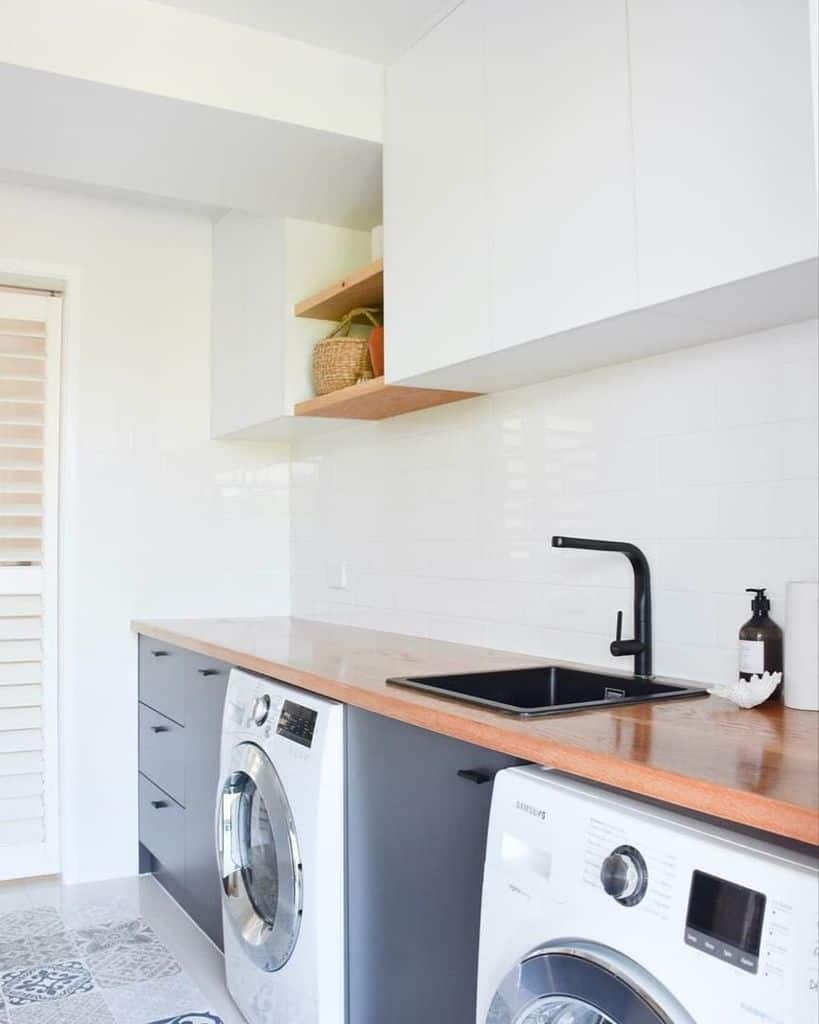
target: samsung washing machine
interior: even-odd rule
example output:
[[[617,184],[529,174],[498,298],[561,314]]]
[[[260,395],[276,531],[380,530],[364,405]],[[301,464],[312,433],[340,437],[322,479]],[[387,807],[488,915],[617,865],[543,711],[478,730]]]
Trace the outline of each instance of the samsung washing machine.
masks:
[[[230,675],[223,720],[220,787],[217,799],[216,837],[221,879],[227,985],[236,1003],[251,1024],[345,1024],[344,764],[343,705],[237,669]]]
[[[817,985],[819,934],[819,877],[816,860],[540,768],[504,769],[495,779],[484,877],[479,960],[477,1024],[815,1024],[819,1016]]]

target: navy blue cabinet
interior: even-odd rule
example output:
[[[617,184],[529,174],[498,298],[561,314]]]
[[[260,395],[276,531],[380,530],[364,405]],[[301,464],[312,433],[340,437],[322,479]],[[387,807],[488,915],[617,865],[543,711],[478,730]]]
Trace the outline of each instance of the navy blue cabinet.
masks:
[[[193,654],[189,655],[190,670],[186,678],[186,736],[185,782],[186,804],[185,827],[187,911],[200,927],[222,948],[221,888],[215,844],[215,813],[218,788],[222,716],[230,666]]]
[[[349,706],[346,710],[346,822],[349,1024],[474,1024],[482,872],[493,777],[497,771],[520,761]],[[144,637],[140,639],[140,843],[142,870],[150,871],[221,949],[222,943],[221,892],[214,837],[223,708],[230,666]]]
[[[214,820],[218,782],[222,715],[230,666],[143,636],[139,637],[139,816],[140,870],[153,872],[158,880],[216,944],[222,948],[221,894],[214,836]]]
[[[348,1012],[350,1024],[474,1024],[482,876],[494,773],[521,761],[354,708],[347,708]]]

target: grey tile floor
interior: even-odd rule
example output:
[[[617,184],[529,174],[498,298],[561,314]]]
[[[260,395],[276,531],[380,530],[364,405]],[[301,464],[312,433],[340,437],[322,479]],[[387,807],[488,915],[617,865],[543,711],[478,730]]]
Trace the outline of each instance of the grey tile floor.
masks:
[[[66,887],[57,878],[0,884],[0,1024],[242,1024],[242,1018],[226,990],[222,955],[150,876]]]

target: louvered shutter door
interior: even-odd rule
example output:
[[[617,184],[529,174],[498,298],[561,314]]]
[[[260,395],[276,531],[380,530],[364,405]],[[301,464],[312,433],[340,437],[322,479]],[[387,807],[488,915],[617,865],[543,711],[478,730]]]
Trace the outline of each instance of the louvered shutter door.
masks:
[[[0,879],[48,874],[59,870],[59,850],[57,793],[58,737],[57,637],[58,465],[60,301],[57,297],[0,291]]]

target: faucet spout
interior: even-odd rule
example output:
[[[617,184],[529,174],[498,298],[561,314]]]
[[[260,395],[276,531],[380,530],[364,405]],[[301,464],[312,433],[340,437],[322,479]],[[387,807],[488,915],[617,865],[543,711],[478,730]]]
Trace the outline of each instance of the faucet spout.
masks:
[[[621,614],[618,618],[617,637],[609,647],[614,656],[634,656],[634,671],[637,676],[652,676],[652,621],[650,568],[645,555],[640,548],[630,542],[624,542],[561,536],[552,536],[552,546],[558,548],[615,552],[625,555],[632,566],[634,577],[634,619],[635,637],[631,640],[622,640],[620,633]]]

